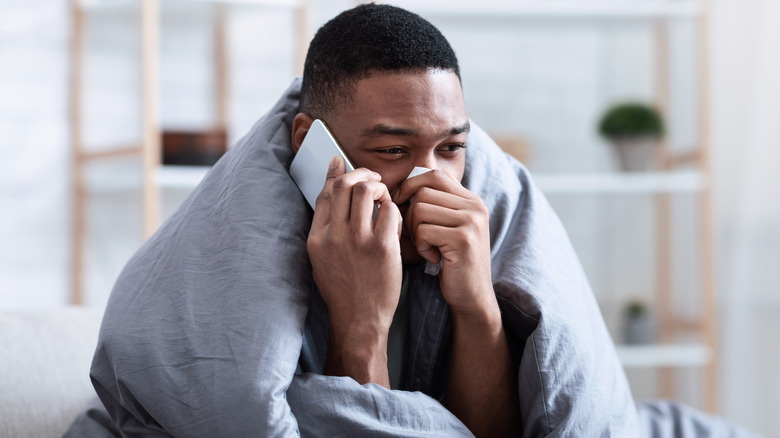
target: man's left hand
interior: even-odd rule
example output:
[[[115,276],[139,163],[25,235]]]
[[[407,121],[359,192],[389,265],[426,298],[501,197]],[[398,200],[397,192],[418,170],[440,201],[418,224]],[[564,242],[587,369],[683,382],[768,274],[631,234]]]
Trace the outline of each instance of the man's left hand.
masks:
[[[461,185],[459,181],[440,170],[433,170],[406,180],[392,198],[398,205],[411,200],[403,223],[411,237],[419,254],[431,263],[442,263],[440,282],[442,293],[454,312],[470,313],[496,307],[492,283],[490,256],[489,213],[481,198]]]

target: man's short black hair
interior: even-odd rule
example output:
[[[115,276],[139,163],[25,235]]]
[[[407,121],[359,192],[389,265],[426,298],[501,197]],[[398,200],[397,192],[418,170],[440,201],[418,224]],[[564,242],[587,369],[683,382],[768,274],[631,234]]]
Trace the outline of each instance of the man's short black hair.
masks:
[[[315,117],[320,117],[349,102],[356,83],[374,73],[392,73],[407,70],[439,69],[453,72],[460,78],[457,58],[451,46],[438,29],[420,16],[400,8],[388,5],[363,4],[340,14],[321,27],[310,43],[304,67],[300,111]]]

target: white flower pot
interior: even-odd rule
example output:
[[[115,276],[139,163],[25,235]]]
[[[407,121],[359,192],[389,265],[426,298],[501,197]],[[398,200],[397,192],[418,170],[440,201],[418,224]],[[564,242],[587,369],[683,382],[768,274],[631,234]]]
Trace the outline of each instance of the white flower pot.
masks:
[[[651,316],[646,314],[638,317],[626,317],[624,324],[624,340],[626,344],[632,345],[651,344],[656,342],[657,335],[656,331],[657,329],[655,321]]]
[[[629,172],[639,172],[656,170],[658,167],[660,148],[659,140],[655,137],[624,137],[611,139],[621,170]]]

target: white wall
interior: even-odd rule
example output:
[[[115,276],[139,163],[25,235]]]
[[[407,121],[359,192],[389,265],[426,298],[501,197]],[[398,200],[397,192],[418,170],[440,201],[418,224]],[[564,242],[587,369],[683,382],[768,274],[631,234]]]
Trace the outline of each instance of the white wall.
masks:
[[[0,307],[11,307],[56,305],[63,302],[68,275],[68,230],[70,206],[68,185],[69,135],[67,113],[68,73],[67,66],[69,29],[65,20],[68,3],[57,0],[33,2],[20,1],[4,1],[0,7],[0,155],[5,169],[0,174]]]
[[[780,414],[780,350],[776,335],[780,332],[780,239],[780,153],[778,138],[780,134],[780,53],[775,46],[780,38],[780,3],[773,0],[755,0],[750,7],[726,0],[714,0],[713,20],[713,142],[717,153],[713,156],[715,177],[719,269],[717,278],[721,286],[722,332],[723,409],[738,421],[751,425],[768,436],[780,436],[780,427],[777,420]]]

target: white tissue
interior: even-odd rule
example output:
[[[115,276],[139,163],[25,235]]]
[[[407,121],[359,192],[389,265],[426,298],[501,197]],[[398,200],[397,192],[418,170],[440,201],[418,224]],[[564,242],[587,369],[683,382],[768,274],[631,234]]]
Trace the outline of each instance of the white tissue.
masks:
[[[407,178],[408,179],[428,172],[434,169],[432,169],[424,167],[414,167],[414,168],[411,172]]]
[[[442,268],[442,264],[441,260],[438,264],[435,264],[429,261],[426,261],[425,273],[432,276],[437,276],[440,272]]]
[[[425,269],[425,273],[429,275],[436,276],[438,275],[442,268],[442,264],[441,260],[437,265],[427,260]],[[423,174],[434,169],[423,167],[415,167],[409,175],[407,179]]]

